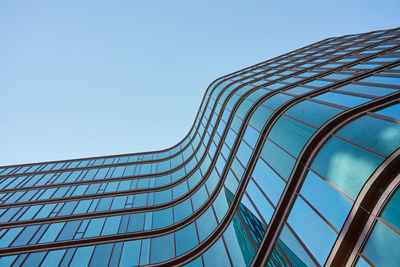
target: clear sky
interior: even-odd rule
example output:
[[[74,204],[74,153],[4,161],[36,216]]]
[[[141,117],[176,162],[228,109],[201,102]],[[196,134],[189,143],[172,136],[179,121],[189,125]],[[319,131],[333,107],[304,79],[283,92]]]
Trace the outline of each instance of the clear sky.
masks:
[[[203,0],[199,1],[177,0],[58,1],[50,0],[21,1],[2,0],[0,7],[0,165],[34,162],[147,151],[167,148],[181,140],[190,129],[207,86],[218,77],[328,37],[400,27],[400,1],[355,0],[337,1],[306,0],[280,1]]]

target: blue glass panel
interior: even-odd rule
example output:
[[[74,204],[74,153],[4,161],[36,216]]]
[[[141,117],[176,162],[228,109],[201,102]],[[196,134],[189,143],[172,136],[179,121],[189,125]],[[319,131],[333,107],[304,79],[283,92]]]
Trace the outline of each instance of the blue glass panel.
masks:
[[[261,157],[273,168],[286,180],[289,178],[291,172],[295,162],[295,159],[285,152],[279,148],[269,140],[266,140],[266,141],[263,148],[261,152]]]
[[[141,242],[140,240],[136,240],[132,241],[128,241],[124,242],[123,248],[119,264],[120,267],[126,267],[137,266],[139,263],[140,246]]]
[[[191,214],[192,214],[192,209],[190,201],[190,199],[188,199],[184,201],[173,207],[174,211],[174,221],[177,222],[178,222],[185,218]]]
[[[226,187],[223,186],[217,197],[214,201],[213,205],[218,221],[221,222],[221,221],[225,215],[230,205],[230,201],[229,200],[227,191]]]
[[[375,113],[391,117],[398,119],[400,119],[400,104],[396,104],[378,111]]]
[[[355,199],[364,183],[381,163],[383,159],[368,152],[336,138],[331,138],[322,148],[312,163],[312,168],[318,173],[324,177],[334,185],[342,190],[353,198]]]
[[[377,221],[372,233],[368,240],[366,245],[362,253],[376,266],[398,266],[400,259],[399,246],[400,248],[400,236],[394,232],[386,226],[381,222]]]
[[[107,217],[101,235],[110,235],[117,234],[120,223],[122,217],[120,216],[110,216],[112,217]]]
[[[108,243],[110,244],[106,244],[96,245],[91,261],[89,266],[93,267],[102,266],[108,266],[109,259],[113,248],[113,243]],[[80,265],[83,266],[85,265]]]
[[[54,251],[49,251],[49,252],[44,260],[41,265],[41,267],[49,267],[58,266],[66,250],[56,250]]]
[[[40,240],[39,243],[42,243],[53,242],[63,227],[65,223],[64,222],[60,223],[50,224],[49,228],[47,230]]]
[[[253,128],[249,126],[248,125],[244,134],[243,139],[249,144],[251,148],[255,148],[254,147],[258,139],[259,135],[259,133]]]
[[[304,85],[306,85],[318,87],[324,87],[333,83],[334,82],[328,81],[319,80],[316,80],[309,82]]]
[[[364,259],[360,257],[357,262],[356,267],[370,267],[371,265],[367,263]]]
[[[367,102],[371,100],[372,99],[361,97],[332,92],[328,92],[323,94],[322,94],[315,97],[313,98],[315,99],[344,106],[350,107],[354,107]]]
[[[175,232],[176,252],[177,256],[178,256],[186,252],[195,247],[198,243],[198,242],[195,225],[196,224],[192,223],[184,228]]]
[[[294,266],[304,267],[309,266],[317,266],[290,230],[285,225],[280,234],[278,241],[280,246],[283,250],[290,261]]]
[[[82,247],[78,247],[73,258],[70,264],[70,266],[74,266],[79,267],[84,266],[88,266],[94,247],[95,246],[86,246]]]
[[[103,225],[105,220],[105,218],[98,218],[94,219],[91,219],[89,224],[85,232],[84,237],[90,237],[99,236]]]
[[[40,263],[46,254],[46,251],[42,252],[38,252],[29,254],[27,258],[25,260],[22,266],[28,267],[35,266],[39,266]]]
[[[377,83],[395,85],[400,85],[400,77],[396,77],[378,76],[372,76],[365,78],[359,81],[366,82]]]
[[[252,153],[252,149],[245,143],[242,140],[241,142],[236,155],[237,157],[243,165],[244,166],[246,166],[250,158]]]
[[[69,221],[68,223],[67,221],[63,229],[57,239],[57,241],[68,240],[73,239],[74,236],[81,222],[82,221]]]
[[[208,267],[208,266],[212,267],[219,266],[231,266],[229,259],[222,240],[220,237],[212,247],[211,247],[203,254],[204,266]]]
[[[296,87],[295,87],[286,91],[288,93],[290,93],[296,95],[301,95],[309,92],[313,90],[314,89],[298,86]]]
[[[174,257],[175,256],[174,237],[174,233],[154,238],[151,239],[150,259],[150,263],[152,264],[165,261]]]
[[[335,189],[310,170],[300,192],[308,201],[312,205],[330,222],[335,226],[337,230],[340,230],[353,204],[351,200]]]
[[[285,184],[283,180],[261,159],[258,159],[257,163],[252,174],[252,176],[257,183],[270,200],[276,205],[280,198],[284,188]]]
[[[336,89],[345,91],[371,95],[378,96],[383,96],[398,91],[398,90],[391,88],[364,85],[356,84],[348,84],[338,88]]]
[[[247,186],[246,191],[253,202],[255,206],[261,214],[262,218],[263,217],[267,224],[268,224],[271,218],[274,211],[274,210],[270,204],[263,195],[257,187],[252,180],[250,180]]]
[[[217,226],[217,222],[213,213],[212,206],[210,206],[196,221],[200,242],[202,241],[210,235]]]
[[[337,237],[336,232],[325,223],[301,198],[297,198],[297,199],[289,215],[288,222],[299,237],[321,265],[325,262],[334,243]]]

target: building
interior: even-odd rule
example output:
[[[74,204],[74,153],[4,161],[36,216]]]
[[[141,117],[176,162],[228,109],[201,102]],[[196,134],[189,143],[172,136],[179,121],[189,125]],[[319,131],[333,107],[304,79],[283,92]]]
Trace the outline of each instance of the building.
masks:
[[[0,266],[6,266],[133,266],[137,265],[192,266],[345,266],[392,266],[400,264],[400,177],[400,28],[327,39],[225,76],[213,81],[206,92],[192,129],[182,141],[173,147],[162,151],[0,167]]]

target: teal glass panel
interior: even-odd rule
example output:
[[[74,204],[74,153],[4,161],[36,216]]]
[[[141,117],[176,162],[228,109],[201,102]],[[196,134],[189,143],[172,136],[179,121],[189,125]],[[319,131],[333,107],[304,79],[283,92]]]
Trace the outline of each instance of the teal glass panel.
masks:
[[[314,126],[318,128],[331,118],[344,110],[338,108],[326,105],[321,104],[313,101],[305,100],[290,108],[286,113],[286,114],[303,121]]]
[[[275,205],[277,204],[282,194],[283,190],[285,186],[285,182],[262,160],[262,159],[258,159],[257,163],[252,174],[253,178],[267,196],[273,203]]]
[[[268,258],[268,261],[267,266],[272,266],[287,267],[291,267],[287,259],[277,246],[276,244],[274,247],[274,248]],[[301,266],[303,265],[298,265]]]
[[[278,173],[286,180],[289,178],[290,174],[295,163],[295,159],[285,152],[279,148],[269,140],[266,140],[262,150],[261,153],[261,157]]]
[[[312,169],[324,177],[334,185],[355,199],[363,185],[374,171],[381,163],[383,159],[368,152],[336,138],[331,138],[322,148],[312,163]]]
[[[238,219],[236,214],[231,222],[228,227],[225,231],[223,235],[227,248],[229,254],[231,259],[234,266],[249,266],[252,261],[254,257],[255,253],[253,246],[245,230]]]
[[[153,229],[156,229],[165,227],[170,225],[173,224],[172,208],[167,208],[169,209],[165,209],[154,211],[153,214]]]
[[[201,242],[209,236],[214,230],[217,226],[217,222],[213,213],[212,206],[210,206],[196,221],[200,242]]]
[[[355,96],[332,92],[328,92],[323,94],[322,94],[315,97],[313,98],[315,99],[327,102],[332,103],[343,106],[352,107],[354,107],[372,100],[368,98]]]
[[[152,264],[162,262],[172,258],[175,256],[174,237],[174,233],[154,238],[151,239],[150,254],[150,264]]]
[[[367,242],[363,251],[363,254],[376,266],[398,266],[400,259],[399,246],[400,248],[400,235],[394,232],[386,226],[381,222],[377,221],[372,233]]]
[[[43,261],[41,265],[41,267],[49,267],[58,266],[66,250],[56,250],[54,251],[49,251],[47,255]]]
[[[76,267],[87,266],[88,266],[94,247],[95,246],[86,246],[82,247],[78,247],[70,264],[70,266]]]
[[[281,232],[279,237],[278,242],[280,246],[294,267],[295,266],[303,267],[310,266],[317,266],[293,234],[285,225]]]
[[[195,247],[198,243],[198,242],[195,225],[196,224],[192,223],[184,228],[175,232],[176,252],[177,256],[178,256],[186,252]]]
[[[186,267],[203,267],[203,265],[202,261],[201,256],[199,257],[185,265],[183,266]]]
[[[167,189],[169,190],[160,191],[156,191],[155,194],[155,204],[157,205],[162,204],[168,202],[170,202],[172,199],[171,189]]]
[[[249,124],[256,128],[257,130],[261,131],[263,128],[266,122],[272,113],[272,110],[269,109],[263,106],[259,106],[252,115],[250,120]]]
[[[178,204],[173,207],[174,213],[174,221],[175,223],[180,221],[192,214],[192,209],[190,201],[190,199],[188,199]]]
[[[392,152],[400,147],[400,123],[397,123],[369,116],[364,116],[351,122],[337,132],[337,135],[354,143],[358,144],[362,146],[378,153],[386,157],[390,155]]]
[[[400,191],[398,188],[397,190],[390,200],[386,207],[385,208],[381,216],[384,220],[388,222],[397,229],[400,230]]]
[[[279,107],[284,103],[288,101],[293,98],[292,96],[281,94],[277,94],[269,98],[261,104],[267,106],[273,109],[277,109]]]
[[[221,221],[225,215],[230,206],[230,202],[228,197],[229,193],[226,192],[229,191],[225,186],[223,186],[218,195],[216,199],[214,200],[213,205],[218,221],[221,222]]]
[[[137,266],[139,263],[139,259],[141,240],[135,240],[133,241],[128,241],[124,242],[123,248],[119,264],[120,267],[126,267]]]
[[[277,144],[297,158],[297,157],[306,143],[315,131],[313,128],[290,118],[286,116],[281,116],[275,124],[271,130],[268,136],[270,139],[277,143]]]
[[[343,194],[335,189],[325,181],[319,177],[313,172],[309,171],[301,189],[300,194],[304,196],[310,204],[314,206],[337,230],[340,230],[353,204],[353,202]]]
[[[203,255],[204,265],[205,267],[226,266],[231,266],[229,259],[222,240],[220,237],[206,252],[205,251]]]
[[[325,221],[314,212],[302,199],[298,197],[291,211],[287,221],[305,245],[322,266],[326,260],[333,245],[337,237],[337,235],[335,231],[327,225]]]

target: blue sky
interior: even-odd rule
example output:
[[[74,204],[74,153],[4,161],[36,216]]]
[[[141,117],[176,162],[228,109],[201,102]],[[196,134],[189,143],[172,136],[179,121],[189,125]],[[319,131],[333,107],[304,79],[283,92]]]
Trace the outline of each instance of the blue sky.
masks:
[[[396,27],[400,27],[400,4],[399,0],[387,1],[357,0],[347,1],[239,1],[235,0],[227,1],[124,0],[114,1],[10,1],[0,1],[0,165],[34,162],[147,151],[167,148],[181,140],[187,133],[191,126],[207,86],[218,77],[328,37]]]

